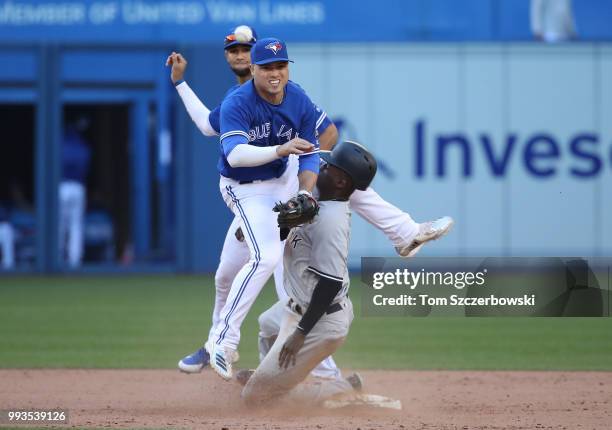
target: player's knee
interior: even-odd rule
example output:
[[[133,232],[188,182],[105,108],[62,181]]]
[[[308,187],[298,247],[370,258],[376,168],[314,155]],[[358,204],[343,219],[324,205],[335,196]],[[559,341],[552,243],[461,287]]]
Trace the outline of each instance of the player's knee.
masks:
[[[258,316],[258,321],[260,333],[260,336],[265,337],[269,337],[277,335],[280,329],[279,325],[276,320],[276,316],[273,308],[270,308]]]

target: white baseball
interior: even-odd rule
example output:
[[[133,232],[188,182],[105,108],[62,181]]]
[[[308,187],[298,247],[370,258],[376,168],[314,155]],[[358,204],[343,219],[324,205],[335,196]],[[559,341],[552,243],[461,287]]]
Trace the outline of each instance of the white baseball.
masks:
[[[248,42],[252,40],[253,36],[253,35],[252,31],[250,27],[245,25],[241,25],[236,28],[234,32],[236,39],[236,41],[241,42]]]

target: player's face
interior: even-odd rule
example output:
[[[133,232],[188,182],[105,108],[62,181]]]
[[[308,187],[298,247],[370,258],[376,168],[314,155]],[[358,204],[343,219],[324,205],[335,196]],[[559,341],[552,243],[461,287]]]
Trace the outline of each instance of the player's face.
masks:
[[[251,48],[247,45],[235,45],[225,50],[225,58],[234,74],[240,77],[250,76],[251,71],[250,68],[250,52]]]
[[[321,165],[317,180],[317,187],[320,193],[321,199],[327,199],[336,197],[344,191],[350,186],[351,180],[349,176],[342,170],[332,165],[323,162]]]
[[[317,179],[317,187],[320,192],[329,193],[333,190],[334,186],[334,166],[331,166],[325,162],[321,162],[319,173]]]
[[[289,70],[287,62],[275,62],[262,65],[252,65],[252,71],[255,81],[255,85],[259,92],[273,98],[283,97],[282,96],[289,77]]]

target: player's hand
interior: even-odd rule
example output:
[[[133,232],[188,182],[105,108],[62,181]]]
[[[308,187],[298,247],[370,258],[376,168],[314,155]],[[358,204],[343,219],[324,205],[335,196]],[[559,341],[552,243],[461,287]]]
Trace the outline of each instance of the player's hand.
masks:
[[[291,154],[301,154],[309,152],[314,149],[314,145],[311,143],[301,138],[297,137],[282,145],[277,146],[276,152],[279,157],[285,157]]]
[[[188,62],[180,53],[172,52],[168,57],[166,62],[166,66],[171,66],[171,79],[173,83],[184,79],[184,75]]]
[[[305,335],[298,330],[295,330],[293,334],[288,337],[283,346],[280,353],[279,358],[279,367],[282,369],[287,369],[291,365],[296,365],[296,358],[297,354],[302,347],[304,343],[305,339]]]

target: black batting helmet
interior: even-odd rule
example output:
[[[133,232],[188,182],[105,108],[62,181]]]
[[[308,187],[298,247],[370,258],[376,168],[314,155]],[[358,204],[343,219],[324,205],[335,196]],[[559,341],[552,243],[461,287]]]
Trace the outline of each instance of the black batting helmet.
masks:
[[[334,166],[346,172],[352,180],[356,189],[361,190],[365,190],[371,183],[377,171],[377,163],[373,155],[364,147],[360,144],[353,141],[344,141],[334,146],[331,152],[321,152],[321,158],[329,164]]]

